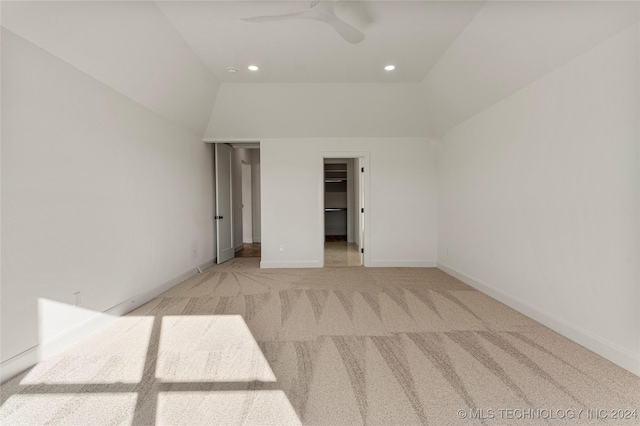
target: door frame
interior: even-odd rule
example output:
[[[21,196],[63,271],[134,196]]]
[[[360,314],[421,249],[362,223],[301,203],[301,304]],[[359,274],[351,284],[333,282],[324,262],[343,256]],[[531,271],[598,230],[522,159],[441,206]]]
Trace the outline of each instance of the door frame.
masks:
[[[212,175],[212,193],[213,191],[212,214],[211,219],[213,223],[213,248],[215,253],[213,262],[217,264],[219,254],[217,249],[219,236],[218,236],[216,220],[213,218],[216,214],[217,180],[216,153],[216,144],[224,144],[229,146],[234,149],[237,148],[258,149],[260,151],[261,147],[260,140],[250,139],[229,139],[203,138],[203,143],[211,145]],[[261,193],[259,198],[258,196],[256,200],[252,199],[252,211],[261,201]],[[255,168],[252,162],[252,176],[254,173]],[[254,220],[253,224],[254,232],[256,228]],[[252,181],[252,190],[254,186]]]
[[[325,214],[324,210],[325,206],[324,201],[325,195],[324,160],[330,158],[343,158],[347,159],[356,158],[361,158],[364,169],[364,173],[357,171],[356,172],[361,173],[360,178],[363,179],[363,183],[365,217],[364,240],[362,247],[364,249],[363,262],[362,267],[370,266],[370,248],[371,210],[370,184],[371,164],[369,151],[321,151],[319,156],[318,163],[318,198],[319,202],[318,219],[318,240],[320,267],[324,267],[325,263],[324,255],[325,235]]]

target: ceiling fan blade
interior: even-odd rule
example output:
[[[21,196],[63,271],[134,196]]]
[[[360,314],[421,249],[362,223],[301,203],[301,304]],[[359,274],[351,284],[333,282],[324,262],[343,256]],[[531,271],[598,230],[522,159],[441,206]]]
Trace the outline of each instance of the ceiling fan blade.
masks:
[[[293,19],[309,19],[327,23],[337,31],[343,39],[352,44],[356,44],[364,40],[365,35],[357,29],[349,24],[343,21],[335,15],[335,8],[338,0],[314,0],[310,9],[298,12],[281,15],[262,16],[246,18],[239,18],[247,22],[269,22]]]
[[[324,21],[333,27],[340,35],[343,39],[352,44],[357,44],[364,40],[365,36],[362,32],[345,22],[338,18],[338,17],[334,15]]]
[[[344,13],[339,14],[342,16],[347,16],[359,26],[357,27],[366,27],[374,23],[377,19],[371,4],[372,2],[365,0],[350,0],[337,3],[337,8]]]
[[[311,10],[307,10],[303,11],[286,14],[280,15],[262,16],[245,18],[239,18],[242,20],[248,22],[268,22],[279,21],[283,20],[296,19],[313,18],[309,12]]]

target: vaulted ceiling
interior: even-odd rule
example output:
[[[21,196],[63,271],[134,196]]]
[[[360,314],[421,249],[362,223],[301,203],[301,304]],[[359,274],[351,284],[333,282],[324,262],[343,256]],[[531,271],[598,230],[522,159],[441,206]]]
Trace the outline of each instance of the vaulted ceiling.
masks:
[[[220,1],[214,2],[157,2],[160,9],[212,72],[220,82],[324,83],[401,82],[420,82],[483,6],[483,2],[455,1],[340,1],[336,3],[336,15],[365,34],[364,40],[356,44],[349,44],[330,26],[323,22],[305,19],[295,19],[261,23],[245,22],[240,18],[286,14],[308,10],[312,1]],[[247,71],[248,64],[256,64],[261,68],[258,73]],[[385,72],[383,67],[388,64],[397,64],[395,72]],[[228,74],[226,67],[235,67],[240,71],[236,74]]]
[[[230,88],[216,106],[214,111],[225,111],[220,122],[229,122],[228,117],[242,117],[233,122],[241,127],[254,119],[241,109],[265,92],[251,89],[256,84],[270,83],[270,96],[286,95],[301,108],[286,103],[286,113],[322,116],[337,105],[342,106],[338,119],[346,113],[359,116],[362,125],[379,119],[367,106],[392,93],[397,129],[409,129],[406,136],[437,136],[639,21],[638,3],[601,1],[494,1],[338,1],[334,10],[341,19],[359,29],[366,36],[361,43],[349,44],[327,23],[304,19],[254,23],[239,18],[293,13],[309,9],[311,1],[236,1],[60,2],[2,2],[2,26],[174,122],[198,134],[204,134],[221,86],[250,84],[241,90]],[[366,88],[324,91],[321,85],[367,83]],[[374,93],[359,104],[350,98],[363,90]],[[376,89],[377,85],[412,85],[396,89]],[[387,73],[382,66],[393,63],[397,70]],[[245,68],[251,63],[261,67],[256,73]],[[313,95],[331,92],[335,100]],[[225,135],[233,135],[239,129],[225,128]],[[228,66],[238,68],[237,74],[227,73]],[[253,136],[260,137],[263,129],[256,127]],[[378,113],[388,115],[388,109],[377,108]],[[292,83],[308,85],[294,90]],[[401,96],[411,100],[403,107]],[[407,126],[406,118],[417,122]]]

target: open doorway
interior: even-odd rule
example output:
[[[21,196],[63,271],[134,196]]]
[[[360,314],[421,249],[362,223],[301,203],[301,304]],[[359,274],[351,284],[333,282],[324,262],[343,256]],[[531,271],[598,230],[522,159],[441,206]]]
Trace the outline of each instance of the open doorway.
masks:
[[[363,266],[364,198],[361,171],[361,158],[325,158],[323,174],[324,180],[324,265],[329,267],[344,266]]]
[[[259,146],[241,144],[234,144],[235,152],[235,164],[237,168],[237,176],[238,190],[233,192],[238,196],[235,204],[238,209],[238,219],[235,257],[261,257],[260,196],[260,153]]]
[[[242,235],[244,244],[253,244],[253,220],[252,197],[252,169],[251,164],[246,162],[243,160],[241,164],[242,171],[242,175],[241,179],[242,183]]]
[[[261,257],[261,206],[260,145],[256,142],[242,142],[232,143],[214,142],[214,176],[215,222],[214,243],[216,250],[216,263],[223,263],[235,257]]]

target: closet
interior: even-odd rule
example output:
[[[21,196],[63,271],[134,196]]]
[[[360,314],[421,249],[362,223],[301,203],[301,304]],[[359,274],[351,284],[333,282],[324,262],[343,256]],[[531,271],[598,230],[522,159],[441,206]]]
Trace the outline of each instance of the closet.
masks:
[[[343,163],[325,163],[324,168],[325,192],[325,236],[334,239],[347,241],[348,201],[348,191],[347,193],[348,182],[347,161]]]

